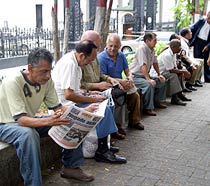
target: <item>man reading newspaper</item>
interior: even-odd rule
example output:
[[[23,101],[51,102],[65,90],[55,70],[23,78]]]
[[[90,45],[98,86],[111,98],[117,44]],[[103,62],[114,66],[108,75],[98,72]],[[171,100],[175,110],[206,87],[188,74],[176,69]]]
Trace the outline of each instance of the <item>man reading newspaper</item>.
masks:
[[[82,76],[82,72],[81,68],[90,63],[96,58],[97,52],[97,47],[92,41],[86,40],[78,43],[76,46],[75,50],[68,53],[63,56],[56,64],[53,70],[52,76],[55,83],[55,87],[58,94],[59,98],[63,104],[67,105],[73,102],[78,104],[76,105],[80,107],[85,107],[91,103],[95,103],[105,101],[106,97],[98,95],[99,96],[89,96],[93,93],[96,94],[96,91],[92,92],[88,92],[88,96],[86,96],[87,91],[79,89],[81,85],[80,83]],[[126,159],[117,155],[113,153],[113,148],[109,149],[108,147],[107,140],[108,135],[117,131],[116,123],[115,123],[112,111],[109,107],[106,107],[105,113],[103,118],[96,127],[97,134],[98,138],[98,148],[95,154],[95,159],[98,161],[113,163],[126,163]],[[82,151],[81,146],[76,149],[80,155],[80,159],[82,160],[83,156],[80,152]],[[78,167],[82,163],[78,162]]]

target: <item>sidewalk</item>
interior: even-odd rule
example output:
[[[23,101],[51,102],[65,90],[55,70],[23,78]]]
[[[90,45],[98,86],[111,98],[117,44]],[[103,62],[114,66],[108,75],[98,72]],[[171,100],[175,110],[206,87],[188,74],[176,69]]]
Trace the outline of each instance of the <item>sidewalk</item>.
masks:
[[[103,163],[99,163],[92,159],[86,161],[83,169],[95,176],[95,181],[89,183],[85,183],[61,178],[59,174],[60,163],[52,170],[43,173],[49,176],[44,176],[44,186],[63,186],[67,185],[76,186],[80,185],[89,186],[163,186],[210,186],[210,107],[210,84],[204,84],[204,88],[198,88],[198,91],[186,94],[188,98],[192,98],[192,102],[188,102],[186,107],[169,105],[170,100],[167,100],[168,104],[168,108],[166,109],[158,110],[158,114],[156,117],[150,116],[144,116],[142,122],[145,126],[145,131],[127,130],[127,135],[125,140],[116,142],[116,146],[120,146],[120,155],[126,156],[128,161],[126,165],[114,165]]]

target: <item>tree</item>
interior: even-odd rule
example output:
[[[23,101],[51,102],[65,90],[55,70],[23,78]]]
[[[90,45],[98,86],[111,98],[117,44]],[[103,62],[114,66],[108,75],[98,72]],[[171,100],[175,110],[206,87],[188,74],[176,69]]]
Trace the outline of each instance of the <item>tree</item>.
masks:
[[[63,55],[67,53],[68,51],[68,44],[69,36],[70,20],[70,2],[69,0],[65,0],[65,23],[64,32],[63,47]]]
[[[110,0],[109,3],[108,9],[106,8],[107,6],[107,0],[97,0],[96,15],[95,19],[94,30],[98,32],[101,38],[102,44],[101,50],[103,50],[105,46],[106,39],[108,35],[109,29],[109,25],[110,17],[112,6],[113,0]]]
[[[192,23],[194,13],[199,13],[201,17],[205,11],[206,13],[206,11],[208,0],[177,0],[176,3],[176,4],[173,9],[175,14],[174,16],[177,22],[177,26],[178,28],[182,28],[188,26]]]

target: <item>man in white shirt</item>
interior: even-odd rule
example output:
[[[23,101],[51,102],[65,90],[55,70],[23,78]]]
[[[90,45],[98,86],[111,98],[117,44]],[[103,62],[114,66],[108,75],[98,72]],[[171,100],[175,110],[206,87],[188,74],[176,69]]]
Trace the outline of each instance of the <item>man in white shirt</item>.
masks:
[[[182,76],[182,74],[188,74],[189,72],[185,69],[179,69],[177,68],[176,59],[176,54],[180,52],[181,48],[181,44],[179,40],[177,39],[172,39],[170,42],[169,47],[161,53],[158,57],[158,62],[160,70],[160,73],[168,80],[169,88],[169,94],[171,97],[171,104],[184,106],[187,104],[182,102],[183,101],[191,101],[191,99],[186,98],[182,92],[182,88],[180,83],[179,76]]]
[[[191,28],[183,28],[180,32],[180,36],[181,46],[182,48],[186,53],[182,58],[188,62],[191,66],[192,70],[193,69],[191,74],[191,78],[187,81],[185,85],[188,89],[192,90],[195,88],[192,86],[201,87],[202,87],[202,85],[200,81],[201,79],[202,74],[203,60],[201,59],[190,57],[190,54],[189,41],[192,37],[192,33],[190,29]]]

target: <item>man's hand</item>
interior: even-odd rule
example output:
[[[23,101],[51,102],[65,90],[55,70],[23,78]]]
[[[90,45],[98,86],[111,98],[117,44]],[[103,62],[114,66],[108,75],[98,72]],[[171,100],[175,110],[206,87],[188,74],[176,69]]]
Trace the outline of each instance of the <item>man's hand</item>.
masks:
[[[146,80],[154,87],[156,87],[156,81],[152,79],[151,79]]]
[[[208,46],[205,46],[202,51],[203,52],[208,51]]]
[[[210,66],[210,53],[207,61],[207,65]]]
[[[91,104],[85,108],[83,109],[85,110],[92,113],[93,111],[94,113],[97,109],[98,111],[99,105],[100,104],[94,103],[92,104]]]
[[[164,83],[166,80],[164,76],[160,75],[158,77],[161,83]]]
[[[134,87],[134,85],[133,81],[127,80],[121,80],[120,83],[124,90],[128,90]]]
[[[106,89],[112,88],[112,84],[107,82],[101,82],[97,84],[99,85],[98,86],[99,90],[103,91],[104,90],[108,90]]]
[[[49,125],[47,126],[51,126],[62,125],[69,124],[69,119],[62,119],[60,118],[63,114],[62,110],[56,110],[56,111],[52,116],[48,118]]]

